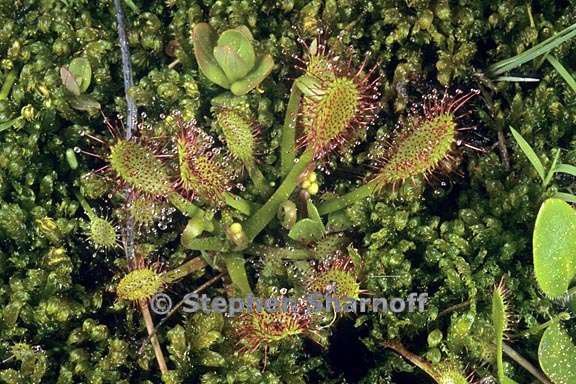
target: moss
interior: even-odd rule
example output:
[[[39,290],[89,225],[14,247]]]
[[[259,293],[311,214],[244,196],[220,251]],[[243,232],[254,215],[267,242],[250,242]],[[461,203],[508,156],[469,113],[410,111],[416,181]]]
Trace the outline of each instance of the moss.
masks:
[[[103,165],[100,160],[75,152],[77,167],[71,167],[66,155],[75,148],[98,153],[98,147],[86,134],[104,140],[109,134],[98,109],[80,110],[61,81],[60,68],[79,56],[90,62],[91,82],[83,95],[97,101],[108,118],[126,112],[113,1],[47,0],[0,4],[0,293],[1,313],[0,346],[3,353],[0,380],[7,383],[126,383],[189,382],[218,383],[395,382],[412,368],[382,348],[382,341],[397,337],[422,357],[440,354],[439,361],[458,360],[482,377],[493,374],[492,330],[489,319],[489,291],[504,273],[509,275],[510,302],[521,326],[532,327],[547,321],[559,310],[559,304],[542,298],[532,281],[530,233],[544,190],[525,156],[505,133],[510,125],[520,132],[549,166],[556,146],[564,149],[563,161],[575,163],[573,94],[552,68],[537,61],[525,64],[518,72],[540,77],[538,84],[493,82],[481,73],[492,63],[519,53],[574,22],[576,12],[569,2],[545,0],[530,5],[512,0],[494,1],[365,0],[291,1],[269,2],[254,0],[135,2],[138,12],[126,6],[127,27],[136,83],[130,92],[143,113],[148,137],[165,137],[157,149],[170,148],[170,140],[179,130],[168,115],[178,109],[186,121],[195,118],[220,147],[218,124],[210,109],[212,100],[223,91],[200,74],[192,53],[190,31],[196,23],[208,21],[219,32],[245,24],[252,32],[258,49],[273,55],[276,66],[268,78],[242,100],[261,127],[255,160],[270,188],[280,186],[279,153],[281,127],[293,78],[300,75],[292,58],[303,53],[299,38],[309,41],[317,37],[317,26],[326,26],[326,43],[341,57],[351,50],[380,64],[382,110],[374,126],[361,131],[364,144],[323,160],[329,174],[317,170],[320,190],[312,198],[316,204],[329,193],[341,195],[352,190],[363,176],[373,176],[374,143],[391,135],[409,107],[431,88],[481,88],[484,95],[472,104],[470,120],[478,129],[462,134],[463,140],[485,148],[486,154],[463,150],[458,174],[425,183],[409,181],[396,191],[369,197],[339,212],[336,219],[350,241],[311,246],[292,242],[276,221],[256,237],[256,244],[281,250],[265,257],[247,256],[248,281],[264,295],[274,286],[302,292],[309,269],[307,257],[296,261],[282,256],[297,248],[296,254],[317,257],[352,243],[362,259],[362,286],[370,295],[401,296],[424,289],[431,295],[425,313],[351,315],[358,328],[343,336],[362,340],[362,364],[336,363],[333,356],[346,353],[337,344],[342,316],[321,335],[334,343],[331,350],[321,349],[300,336],[272,344],[266,369],[262,371],[263,351],[239,355],[230,319],[217,315],[179,313],[157,330],[171,372],[161,378],[149,343],[139,353],[145,330],[135,307],[114,299],[125,261],[120,247],[96,253],[83,232],[83,213],[74,197],[79,190],[92,206],[124,209],[125,194],[98,173],[82,178],[86,173]],[[138,234],[138,242],[171,269],[200,254],[211,265],[171,286],[169,294],[180,297],[225,270],[214,252],[183,250],[178,241],[188,219],[169,210],[146,216],[163,216],[153,230]],[[152,194],[166,194],[177,171],[172,158],[165,170],[153,157],[145,154],[145,160],[115,165],[128,183]],[[244,222],[246,215],[224,207],[214,211],[201,201],[203,226],[227,246],[221,223]],[[556,48],[554,54],[573,71],[573,41]],[[430,329],[439,329],[445,336],[430,354],[422,343]],[[237,194],[258,206],[265,202],[265,196],[251,185]],[[536,350],[537,338],[528,337],[516,346],[523,355]],[[574,178],[558,177],[546,193],[573,186]],[[228,285],[219,281],[205,290],[210,296],[225,295]],[[311,219],[298,192],[292,196],[300,217]],[[518,369],[510,374],[518,383],[531,380]],[[416,383],[427,379],[413,369],[409,378]],[[468,306],[440,315],[445,309],[467,302]],[[498,147],[499,143],[508,149],[508,166]],[[353,106],[342,102],[347,118]]]

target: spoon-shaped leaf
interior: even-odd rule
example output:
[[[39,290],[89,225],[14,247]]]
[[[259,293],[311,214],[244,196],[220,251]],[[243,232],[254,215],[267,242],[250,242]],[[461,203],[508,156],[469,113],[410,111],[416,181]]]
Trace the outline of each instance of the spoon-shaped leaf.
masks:
[[[571,281],[576,274],[576,211],[567,203],[559,199],[553,198],[547,200],[543,203],[537,217],[533,237],[533,255],[536,279],[540,287],[548,297],[556,298],[565,294]]]
[[[274,66],[274,62],[271,55],[266,55],[261,58],[254,69],[246,76],[242,79],[233,83],[230,89],[233,94],[239,96],[244,95],[256,87],[269,75],[272,70]]]
[[[61,79],[65,88],[71,93],[75,96],[79,96],[81,92],[77,81],[72,73],[67,67],[63,66],[60,69],[60,73]]]
[[[213,52],[216,60],[230,81],[234,82],[242,78],[249,72],[250,68],[233,47],[229,46],[216,46]]]
[[[209,80],[224,88],[229,89],[230,87],[230,82],[214,57],[213,52],[215,46],[218,38],[216,33],[208,23],[199,23],[194,28],[192,32],[192,39],[195,57],[200,70]]]
[[[92,72],[90,62],[85,58],[80,57],[72,60],[68,68],[74,77],[75,80],[78,85],[80,92],[85,92],[88,88],[91,82]]]
[[[216,48],[214,48],[214,54],[215,58],[231,82],[241,79],[249,73],[253,68],[256,62],[255,52],[250,38],[247,37],[245,30],[232,29],[224,32],[219,37]]]
[[[546,329],[540,342],[538,353],[539,357],[539,361],[542,369],[555,384],[571,384],[576,383],[576,364],[573,362],[576,355],[576,347],[568,334],[562,328],[558,321]]]

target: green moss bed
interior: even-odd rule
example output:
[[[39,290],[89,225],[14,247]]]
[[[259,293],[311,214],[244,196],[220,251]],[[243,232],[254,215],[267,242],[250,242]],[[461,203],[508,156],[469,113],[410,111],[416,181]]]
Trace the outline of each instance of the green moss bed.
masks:
[[[557,376],[539,364],[538,347],[545,327],[560,322],[564,333],[576,340],[575,298],[549,298],[535,281],[532,235],[539,208],[548,197],[575,192],[575,177],[559,172],[545,184],[511,133],[512,127],[522,135],[548,170],[557,155],[563,164],[576,164],[576,91],[543,54],[501,74],[492,65],[518,55],[576,23],[576,3],[572,0],[206,0],[122,1],[134,85],[126,95],[114,0],[0,0],[0,382],[12,384],[47,383],[201,383],[205,384],[262,383],[535,383],[576,384],[574,373]],[[176,303],[194,289],[211,297],[298,296],[329,282],[360,298],[407,298],[411,292],[429,295],[424,311],[310,314],[304,310],[287,316],[259,315],[226,316],[219,313],[155,313],[148,299],[161,291]],[[215,34],[244,25],[226,37],[238,45],[251,33],[258,60],[268,54],[273,61],[271,72],[242,95],[231,95],[202,67],[194,32],[200,23],[208,23]],[[458,96],[457,90],[474,93],[463,107],[427,124],[422,108],[433,94]],[[504,358],[499,357],[500,331],[495,320],[493,290],[502,282],[507,294]],[[576,39],[567,40],[549,52],[571,76],[576,70]],[[129,125],[126,99],[134,101],[138,110],[132,145],[122,141]],[[332,57],[316,68],[306,67],[317,43]],[[385,174],[383,166],[395,156],[410,168]],[[324,204],[369,183],[336,208]],[[297,78],[305,101],[289,105]],[[441,142],[439,137],[456,124],[460,131]],[[351,107],[357,96],[365,93],[361,110]],[[322,135],[344,141],[332,148]],[[412,129],[422,128],[419,137],[403,138]],[[431,154],[419,156],[420,148],[434,147]],[[291,133],[296,147],[286,154]],[[380,79],[369,87],[359,82]],[[228,71],[241,68],[233,61]]]

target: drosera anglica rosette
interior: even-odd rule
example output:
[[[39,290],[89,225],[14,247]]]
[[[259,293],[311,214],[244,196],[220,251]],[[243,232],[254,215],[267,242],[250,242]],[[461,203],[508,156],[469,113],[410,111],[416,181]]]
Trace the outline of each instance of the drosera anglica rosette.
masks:
[[[282,172],[285,176],[284,181],[270,198],[246,223],[246,235],[251,242],[274,217],[280,205],[289,198],[297,185],[302,173],[310,170],[337,148],[348,149],[358,142],[361,135],[375,120],[380,106],[379,99],[380,78],[377,72],[378,66],[367,68],[367,58],[358,68],[354,65],[352,55],[345,59],[341,56],[328,54],[325,48],[318,49],[317,42],[314,48],[308,48],[312,58],[319,54],[314,69],[295,80],[286,113],[286,117],[282,132],[281,154]],[[296,145],[295,134],[297,122],[301,122],[304,127],[304,133],[299,142],[305,149],[299,159],[295,158]]]
[[[436,90],[423,97],[422,102],[412,107],[406,119],[405,123],[398,127],[398,132],[394,134],[391,140],[380,143],[380,148],[376,148],[376,152],[384,153],[374,160],[375,175],[363,185],[343,196],[326,201],[318,207],[320,214],[327,214],[337,211],[362,199],[377,193],[386,187],[390,187],[394,190],[408,179],[413,181],[417,178],[422,177],[427,180],[435,172],[451,172],[455,158],[456,147],[463,145],[478,150],[479,149],[463,141],[460,137],[460,131],[469,129],[472,127],[459,127],[459,119],[468,113],[457,114],[471,99],[479,94],[479,90],[472,90],[468,92],[458,91],[453,96],[446,89],[441,97]]]

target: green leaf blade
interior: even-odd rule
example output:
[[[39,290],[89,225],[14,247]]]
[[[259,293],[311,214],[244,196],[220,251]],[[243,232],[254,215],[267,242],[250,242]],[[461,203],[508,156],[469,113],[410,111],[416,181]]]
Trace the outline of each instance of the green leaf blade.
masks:
[[[576,80],[568,71],[562,64],[561,62],[557,60],[554,56],[548,55],[546,57],[547,61],[551,64],[558,73],[566,82],[575,93],[576,93]]]
[[[81,92],[80,93],[80,88],[77,81],[71,71],[67,67],[63,66],[60,69],[60,74],[62,82],[64,86],[69,92],[75,96],[79,96]]]
[[[214,57],[213,50],[216,45],[218,37],[210,25],[206,23],[199,23],[193,28],[192,35],[192,39],[195,57],[200,71],[212,82],[224,88],[229,89],[230,87],[230,82]]]
[[[576,347],[568,334],[564,331],[559,322],[557,322],[547,328],[540,342],[538,353],[540,365],[542,369],[551,380],[556,384],[572,384],[576,383],[576,364],[573,362],[576,355]]]
[[[80,57],[72,60],[68,68],[71,73],[74,77],[81,93],[87,90],[91,82],[92,72],[90,62],[85,58]]]
[[[567,290],[572,279],[576,274],[576,210],[563,200],[553,198],[545,201],[540,209],[536,221],[533,237],[533,254],[536,279],[540,287],[548,297],[555,298],[562,296]]]
[[[238,53],[231,46],[218,46],[214,48],[213,54],[216,60],[230,81],[233,82],[240,80],[247,74],[250,68]]]
[[[563,200],[569,203],[573,203],[576,204],[576,195],[568,193],[558,192],[557,191],[554,195],[555,198],[558,198]]]
[[[242,79],[233,83],[230,89],[233,94],[237,96],[241,96],[246,94],[260,84],[271,72],[274,66],[274,61],[271,55],[266,55],[262,57],[253,70],[249,73]]]
[[[546,173],[543,165],[539,158],[528,142],[521,136],[521,134],[511,127],[510,129],[515,140],[518,144],[544,183],[546,177]]]
[[[549,52],[553,49],[559,46],[565,42],[576,36],[576,22],[558,33],[520,54],[496,63],[489,67],[487,72],[493,76],[501,75],[522,65],[540,56]]]
[[[247,34],[250,32],[246,29],[233,29],[223,32],[218,39],[217,46],[214,51],[215,58],[219,63],[221,67],[227,75],[231,82],[241,79],[245,76],[252,70],[256,63],[256,56],[251,39]],[[218,51],[223,51],[227,54],[223,57],[226,63],[225,67],[219,58],[220,54],[215,53]],[[236,73],[235,77],[230,77],[229,70]]]
[[[571,165],[567,164],[560,164],[555,168],[554,172],[557,173],[563,173],[568,174],[572,176],[576,177],[576,166]]]

